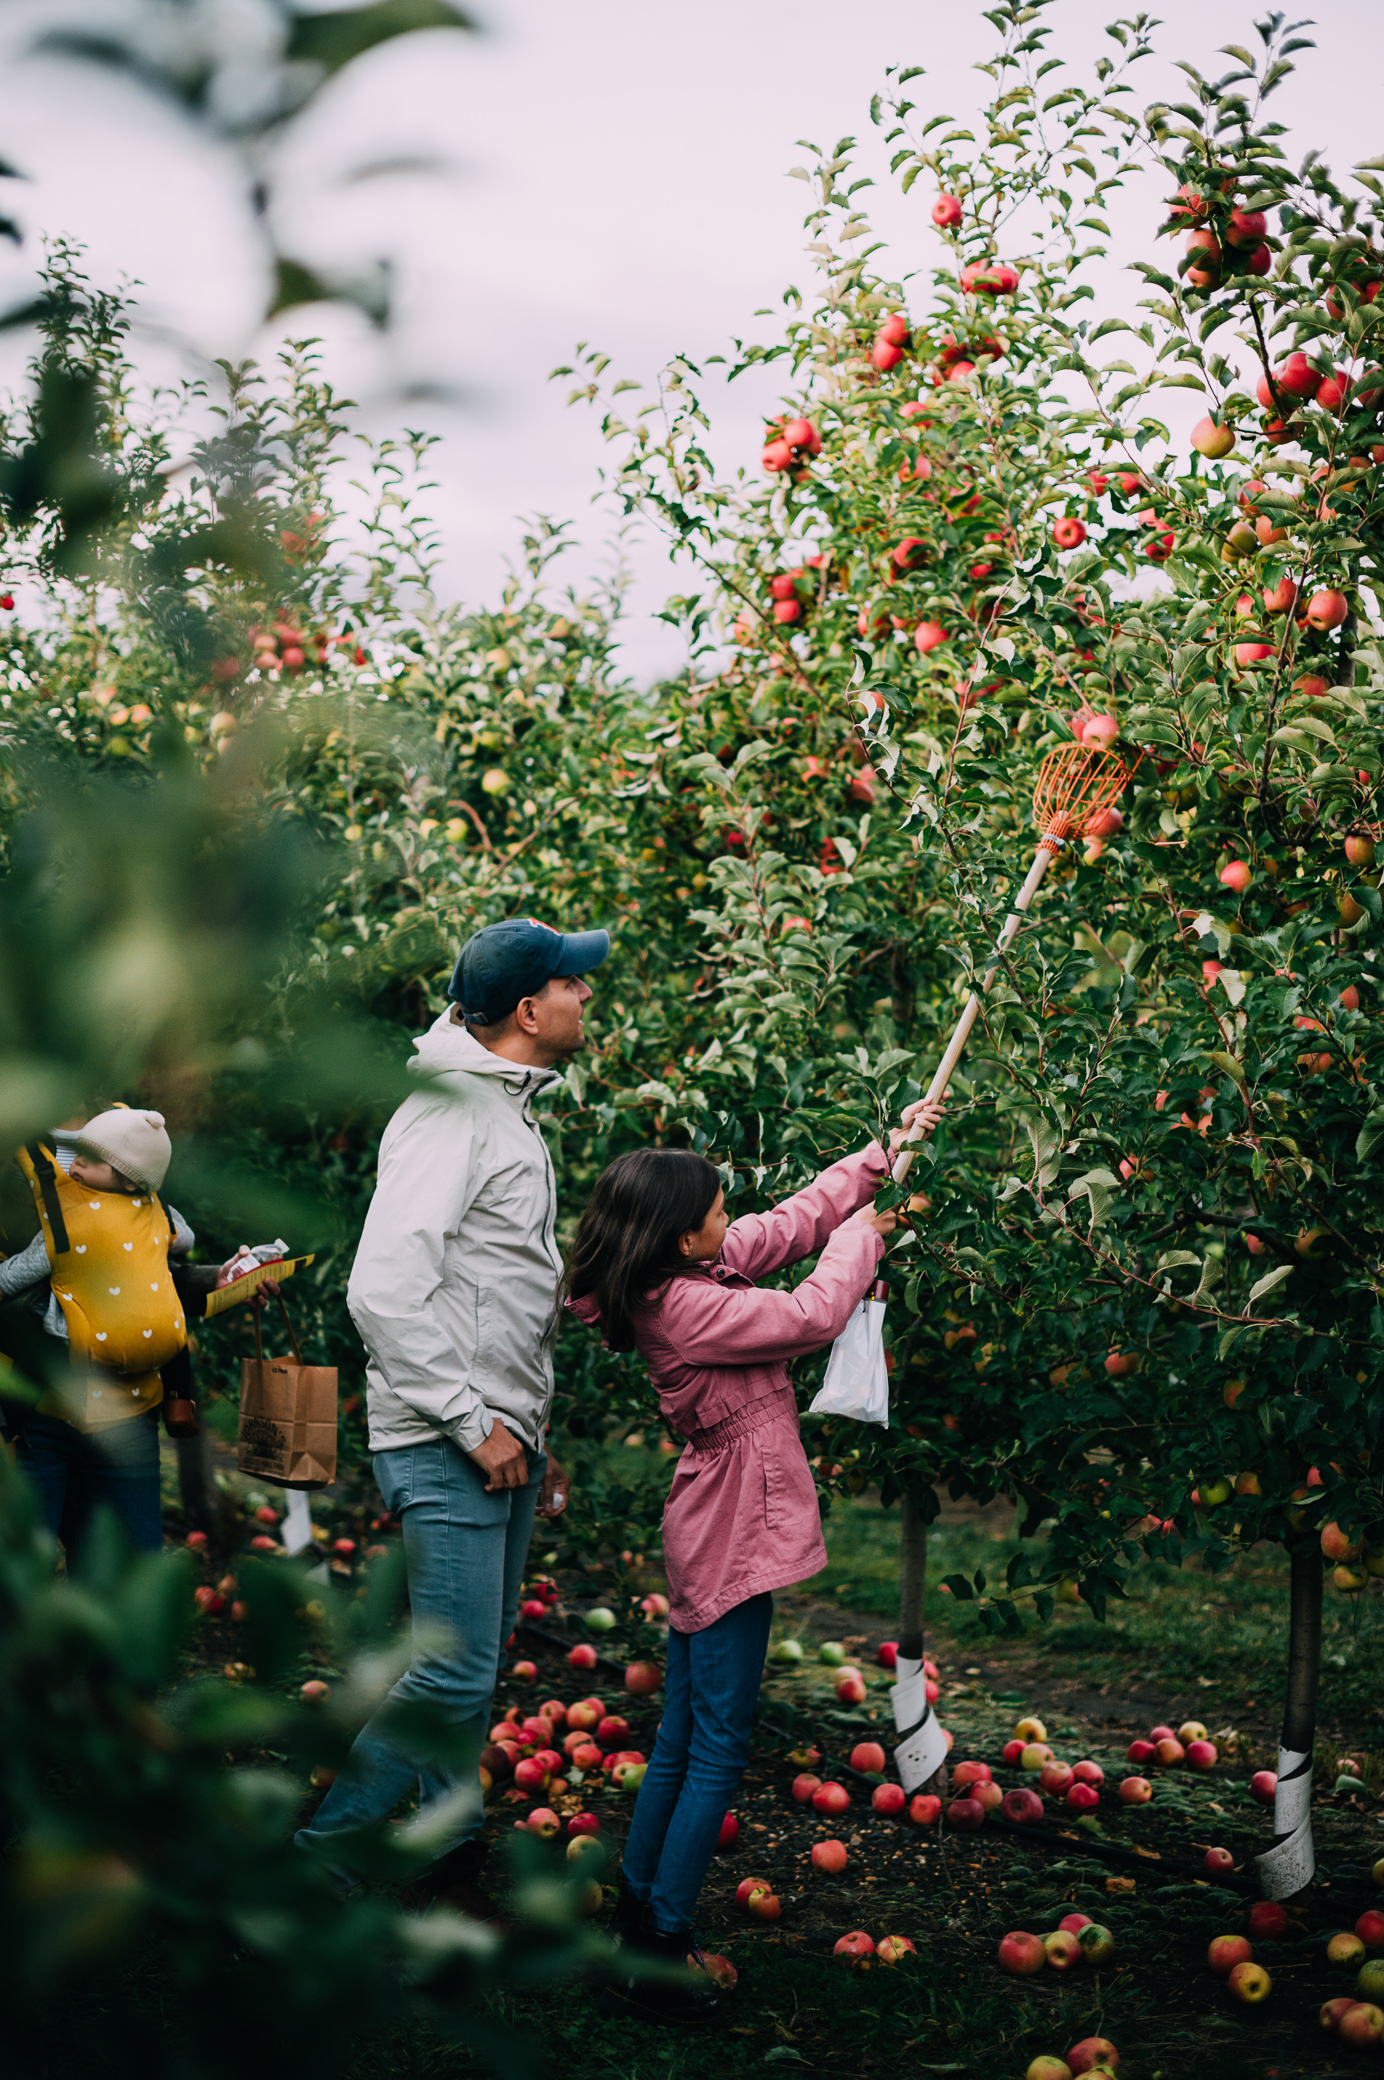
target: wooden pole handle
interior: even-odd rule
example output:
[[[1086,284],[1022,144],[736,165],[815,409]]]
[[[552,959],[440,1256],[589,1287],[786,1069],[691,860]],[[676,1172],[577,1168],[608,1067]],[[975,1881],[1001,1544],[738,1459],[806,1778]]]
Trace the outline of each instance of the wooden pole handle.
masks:
[[[925,1102],[936,1103],[943,1097],[980,1011],[980,997],[988,991],[1003,955],[1017,934],[1023,915],[1030,906],[1055,854],[1055,849],[1046,842],[1040,843],[1027,876],[1001,929],[983,975],[980,993],[972,991],[961,1013],[927,1091]],[[901,1183],[906,1179],[914,1160],[913,1152],[905,1145],[896,1159],[892,1171],[894,1182]]]

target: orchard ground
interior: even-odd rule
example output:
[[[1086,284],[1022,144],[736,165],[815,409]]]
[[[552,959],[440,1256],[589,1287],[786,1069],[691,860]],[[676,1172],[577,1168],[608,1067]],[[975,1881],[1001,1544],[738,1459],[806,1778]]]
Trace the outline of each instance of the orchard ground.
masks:
[[[1079,1834],[1062,1805],[1046,1801],[1056,1845],[986,1826],[978,1835],[926,1829],[872,1812],[869,1784],[836,1769],[861,1739],[890,1740],[889,1675],[874,1659],[897,1594],[898,1518],[869,1491],[828,1516],[829,1567],[812,1583],[778,1598],[774,1640],[798,1639],[804,1659],[769,1664],[750,1770],[737,1803],[740,1839],[712,1865],[698,1935],[739,1971],[726,2029],[710,2041],[600,2020],[582,1989],[503,1998],[497,2005],[541,2045],[552,2069],[671,2077],[779,2063],[823,2073],[904,2070],[1022,2076],[1031,2058],[1100,2033],[1120,2046],[1124,2080],[1178,2080],[1199,2070],[1252,2078],[1352,2071],[1352,2054],[1317,2023],[1322,2002],[1354,1990],[1355,1970],[1326,1963],[1325,1943],[1378,1898],[1369,1870],[1384,1848],[1384,1730],[1370,1676],[1384,1619],[1378,1595],[1328,1603],[1316,1796],[1317,1884],[1291,1910],[1285,1938],[1254,1945],[1274,1984],[1262,2007],[1239,2007],[1205,1964],[1211,1937],[1244,1931],[1252,1895],[1203,1883],[1191,1869],[1213,1843],[1230,1849],[1240,1870],[1269,1837],[1269,1816],[1248,1795],[1250,1772],[1274,1764],[1288,1594],[1280,1549],[1255,1549],[1214,1578],[1195,1567],[1145,1566],[1102,1627],[1082,1607],[1059,1607],[1048,1626],[996,1641],[944,1590],[928,1591],[929,1649],[942,1669],[941,1715],[956,1737],[952,1758],[985,1760],[1002,1786],[1034,1781],[1002,1766],[1001,1750],[1021,1715],[1038,1715],[1059,1758],[1093,1758],[1106,1772],[1096,1833]],[[634,1598],[664,1586],[653,1561],[577,1563],[537,1538],[533,1566],[556,1576],[562,1596],[550,1625],[621,1663],[637,1638],[622,1617],[612,1633],[588,1635],[581,1613],[599,1603],[622,1615]],[[627,1697],[615,1672],[570,1670],[562,1652],[525,1635],[510,1658],[536,1662],[536,1682],[503,1678],[495,1711],[594,1694],[629,1721],[631,1746],[650,1752],[660,1702]],[[1016,1927],[1044,1935],[1074,1910],[1112,1930],[1117,1948],[1110,1965],[1013,1980],[997,1968],[999,1938]],[[944,1496],[930,1539],[929,1578],[1001,1567],[1017,1544],[1010,1506],[954,1503]],[[1190,1717],[1206,1721],[1221,1754],[1210,1775],[1139,1765],[1155,1782],[1150,1804],[1124,1808],[1114,1796],[1131,1738]],[[397,1535],[375,1524],[379,1500],[369,1483],[341,1485],[312,1504],[322,1545],[354,1539],[353,1553],[323,1552],[341,1587],[359,1585],[367,1547]],[[363,2050],[359,2074],[459,2075],[482,2070],[469,2054],[413,2036]],[[258,1531],[249,1506],[263,1499],[218,1446],[223,1517],[205,1566],[214,1581]],[[829,1820],[789,1795],[800,1744],[817,1744],[851,1793],[850,1810]],[[918,1962],[853,1969],[831,1956],[836,1938],[853,1929],[911,1936]],[[610,1845],[624,1837],[632,1801],[590,1779],[553,1800],[561,1817],[593,1809]],[[237,1628],[224,1616],[203,1624],[189,1674],[235,1668]],[[867,1679],[865,1705],[842,1710],[818,1646],[834,1639]],[[496,1786],[486,1824],[499,1863],[533,1800]],[[783,1903],[777,1923],[755,1923],[734,1900],[747,1877],[767,1879]],[[829,1837],[845,1843],[850,1861],[836,1877],[812,1871],[811,1844]],[[1340,1758],[1359,1764],[1368,1793],[1334,1793]],[[619,1464],[645,1448],[607,1444],[602,1454]],[[1140,1862],[1101,1859],[1099,1846],[1134,1851]],[[301,1675],[333,1673],[306,1655]]]

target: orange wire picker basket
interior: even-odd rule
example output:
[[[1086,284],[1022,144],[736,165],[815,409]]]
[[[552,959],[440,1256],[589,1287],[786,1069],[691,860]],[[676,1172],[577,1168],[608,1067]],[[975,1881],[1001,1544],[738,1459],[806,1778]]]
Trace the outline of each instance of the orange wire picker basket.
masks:
[[[987,991],[1051,863],[1067,844],[1084,836],[1095,819],[1114,805],[1138,769],[1142,753],[1131,768],[1116,751],[1099,751],[1074,741],[1047,754],[1040,768],[1033,795],[1033,812],[1040,834],[1033,863],[998,936],[979,990],[970,994],[925,1096],[930,1103],[942,1099],[980,1010],[980,996]],[[896,1159],[893,1171],[895,1181],[902,1182],[912,1165],[914,1155],[905,1147]]]

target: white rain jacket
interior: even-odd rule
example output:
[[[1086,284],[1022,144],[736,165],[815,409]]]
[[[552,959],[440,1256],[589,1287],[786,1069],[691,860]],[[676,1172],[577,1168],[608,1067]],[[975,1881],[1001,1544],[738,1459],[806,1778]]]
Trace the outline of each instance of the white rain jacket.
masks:
[[[392,1117],[381,1142],[377,1182],[348,1286],[348,1307],[369,1354],[367,1385],[370,1448],[388,1450],[447,1436],[469,1451],[487,1439],[494,1415],[533,1446],[541,1446],[553,1392],[552,1347],[562,1260],[555,1238],[556,1193],[551,1159],[530,1107],[533,1096],[559,1080],[557,1072],[514,1064],[481,1045],[448,1011],[418,1040],[410,1071],[430,1078],[430,1087],[410,1096]]]

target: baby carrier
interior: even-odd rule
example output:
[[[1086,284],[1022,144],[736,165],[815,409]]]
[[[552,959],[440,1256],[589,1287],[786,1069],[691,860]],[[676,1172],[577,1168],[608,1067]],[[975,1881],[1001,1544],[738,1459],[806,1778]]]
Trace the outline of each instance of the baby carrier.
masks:
[[[159,1370],[187,1346],[184,1306],[175,1288],[167,1255],[174,1231],[156,1194],[142,1190],[136,1195],[92,1189],[67,1175],[54,1161],[51,1151],[38,1142],[20,1151],[17,1158],[33,1192],[49,1261],[52,1289],[67,1324],[71,1359],[83,1370],[84,1408],[80,1416],[69,1392],[62,1393],[60,1413],[89,1427],[143,1412],[163,1398]]]

